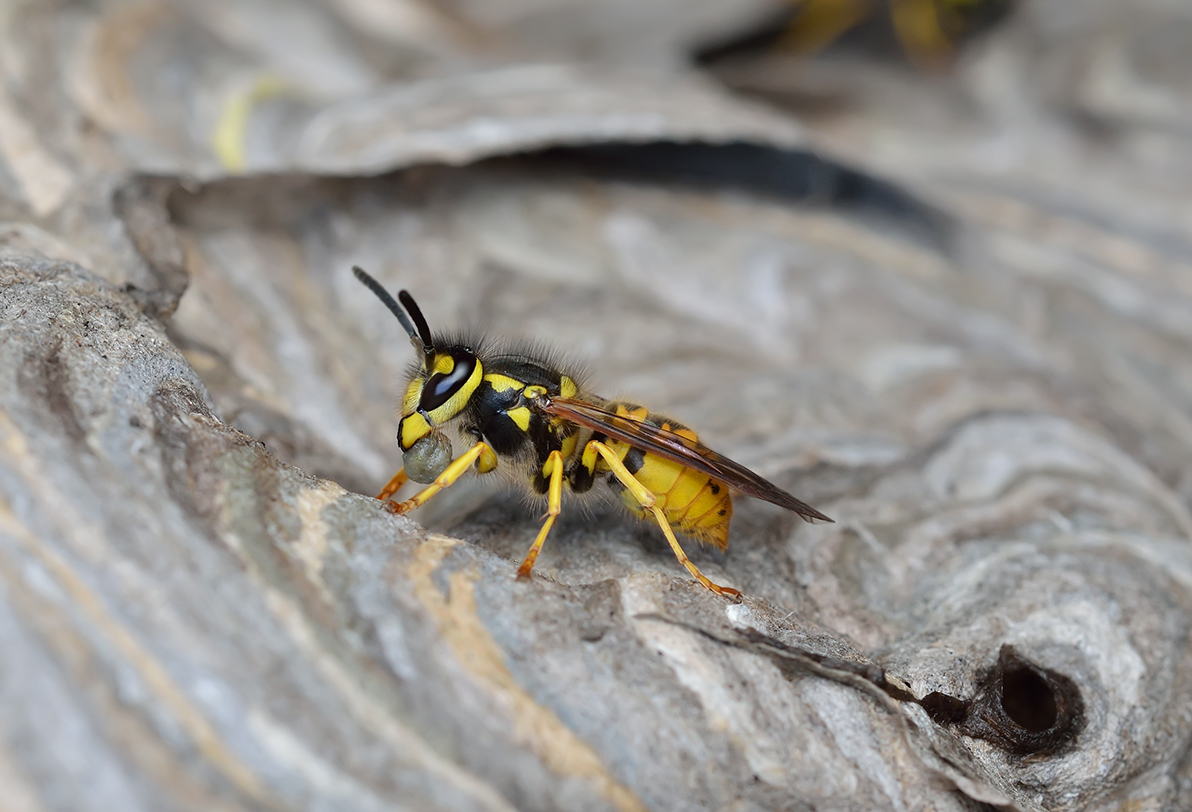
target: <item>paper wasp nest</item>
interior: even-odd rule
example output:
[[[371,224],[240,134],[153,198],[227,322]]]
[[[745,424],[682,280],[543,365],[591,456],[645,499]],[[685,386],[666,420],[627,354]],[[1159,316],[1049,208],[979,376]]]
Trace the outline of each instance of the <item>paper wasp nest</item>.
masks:
[[[784,75],[779,52],[719,74],[796,110],[767,109],[696,74],[681,50],[764,9],[733,4],[590,4],[413,7],[408,18],[363,3],[211,3],[71,8],[29,2],[0,17],[0,286],[0,784],[11,809],[870,810],[1084,810],[1188,808],[1192,730],[1192,516],[1187,127],[1179,126],[1188,54],[1164,44],[1191,24],[1174,9],[1143,4],[1128,15],[1038,0],[945,75],[927,79],[903,67],[831,72],[836,56]],[[529,582],[513,578],[542,512],[502,484],[462,483],[409,518],[390,515],[372,497],[402,462],[393,438],[411,353],[405,334],[349,273],[353,263],[410,292],[441,329],[465,327],[542,342],[588,371],[593,391],[636,400],[697,428],[702,439],[837,519],[814,526],[767,504],[738,500],[727,553],[686,545],[702,571],[746,596],[734,604],[696,586],[656,532],[607,501],[568,502]],[[274,48],[278,23],[296,39]]]

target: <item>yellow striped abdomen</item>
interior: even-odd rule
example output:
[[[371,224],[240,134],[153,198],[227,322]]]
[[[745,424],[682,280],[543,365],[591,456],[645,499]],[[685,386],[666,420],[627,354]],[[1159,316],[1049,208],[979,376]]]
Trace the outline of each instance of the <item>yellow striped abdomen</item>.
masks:
[[[705,474],[653,453],[645,452],[624,442],[611,439],[605,441],[635,478],[655,496],[667,519],[677,531],[723,550],[728,545],[728,531],[732,513],[731,495],[727,486]],[[693,441],[699,440],[694,431],[665,417],[651,414],[644,408],[629,404],[613,403],[616,413],[638,421],[647,421]],[[621,498],[626,507],[639,516],[643,515],[642,508],[627,490],[619,489]]]

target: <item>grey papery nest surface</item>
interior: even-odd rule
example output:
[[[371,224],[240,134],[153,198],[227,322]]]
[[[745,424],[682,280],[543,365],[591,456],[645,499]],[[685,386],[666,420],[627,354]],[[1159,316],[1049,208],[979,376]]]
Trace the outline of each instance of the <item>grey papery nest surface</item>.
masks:
[[[0,16],[0,808],[16,810],[360,810],[1183,809],[1191,805],[1192,405],[1188,97],[1192,17],[1177,5],[1035,0],[937,77],[833,52],[810,64],[765,51],[700,72],[688,54],[773,12],[765,3],[298,3],[10,4]],[[813,526],[771,505],[739,499],[727,554],[686,545],[706,575],[745,594],[734,604],[694,584],[655,531],[599,498],[567,507],[528,582],[513,576],[538,527],[540,507],[499,483],[464,482],[410,517],[391,516],[371,497],[400,465],[395,410],[413,354],[399,324],[349,273],[354,263],[416,296],[433,327],[543,340],[586,369],[594,392],[632,398],[697,428],[704,440],[837,519]]]

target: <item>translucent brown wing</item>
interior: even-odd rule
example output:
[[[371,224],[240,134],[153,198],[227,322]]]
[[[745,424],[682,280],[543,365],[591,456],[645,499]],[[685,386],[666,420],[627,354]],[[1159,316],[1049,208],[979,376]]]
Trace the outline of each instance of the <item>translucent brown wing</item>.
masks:
[[[743,494],[766,501],[792,511],[807,521],[818,520],[829,522],[833,520],[745,467],[697,442],[659,427],[620,415],[594,404],[571,398],[541,396],[533,401],[534,407],[546,414],[570,421],[629,444],[646,452],[655,454],[706,474]]]

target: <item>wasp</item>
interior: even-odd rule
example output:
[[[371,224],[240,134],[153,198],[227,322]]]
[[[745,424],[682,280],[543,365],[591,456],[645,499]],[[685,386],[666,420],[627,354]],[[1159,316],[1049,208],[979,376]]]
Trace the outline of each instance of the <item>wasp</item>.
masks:
[[[695,56],[700,63],[706,65],[771,48],[805,58],[814,57],[855,29],[854,44],[867,43],[870,49],[884,39],[887,31],[895,37],[911,63],[923,70],[936,71],[952,65],[963,46],[1003,22],[1016,8],[1025,4],[1025,0],[788,0],[786,12],[775,9],[776,17],[758,28],[705,47]]]
[[[791,0],[796,9],[783,36],[783,42],[801,54],[812,55],[828,46],[846,32],[885,11],[895,34],[907,55],[918,67],[928,69],[945,67],[954,57],[958,45],[1003,20],[1020,0]]]
[[[791,510],[807,521],[832,519],[739,464],[702,445],[692,429],[630,402],[606,400],[584,389],[577,377],[540,353],[511,347],[490,349],[479,343],[433,333],[410,293],[400,290],[397,301],[365,271],[355,266],[354,273],[396,316],[419,354],[403,398],[397,436],[405,464],[376,496],[394,513],[403,514],[421,506],[473,468],[481,475],[503,467],[548,504],[543,524],[518,569],[518,577],[527,578],[561,510],[563,489],[581,495],[602,479],[638,518],[655,520],[678,560],[703,587],[723,596],[738,598],[740,591],[713,583],[691,562],[676,537],[676,531],[724,551],[727,547],[733,492],[761,499]],[[427,486],[400,504],[390,499],[408,479]],[[470,446],[455,457],[448,429]]]

